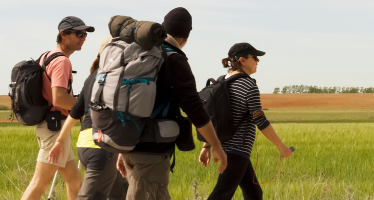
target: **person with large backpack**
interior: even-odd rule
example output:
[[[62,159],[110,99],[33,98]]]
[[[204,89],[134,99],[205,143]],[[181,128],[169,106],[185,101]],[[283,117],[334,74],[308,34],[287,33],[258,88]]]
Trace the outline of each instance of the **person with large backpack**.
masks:
[[[69,133],[76,123],[84,116],[84,120],[81,125],[81,129],[77,143],[77,152],[79,159],[86,170],[84,177],[82,186],[78,194],[77,200],[104,200],[108,199],[113,200],[124,200],[126,197],[126,193],[128,186],[127,179],[122,177],[120,173],[116,169],[116,164],[118,153],[109,152],[101,148],[94,143],[92,139],[92,121],[90,115],[90,111],[89,107],[93,84],[95,82],[100,61],[100,56],[106,44],[111,41],[112,37],[109,35],[100,42],[99,53],[97,57],[92,64],[89,77],[87,78],[81,91],[78,100],[71,110],[69,115],[49,155],[49,159],[51,163],[55,163],[60,156],[63,156],[65,139],[68,137]]]
[[[256,135],[256,127],[276,146],[284,158],[290,157],[292,152],[280,139],[275,132],[270,123],[266,118],[262,109],[259,90],[255,79],[248,76],[256,72],[257,66],[259,61],[258,56],[262,56],[266,53],[256,49],[251,45],[247,43],[237,43],[231,47],[228,53],[228,58],[224,58],[222,61],[224,68],[228,68],[228,74],[217,79],[217,81],[210,79],[208,80],[208,86],[201,91],[200,95],[204,102],[206,108],[210,114],[223,148],[227,155],[228,164],[226,169],[223,173],[219,175],[217,183],[208,199],[211,200],[228,200],[232,198],[238,186],[240,186],[245,200],[257,200],[262,199],[262,190],[257,181],[250,159],[251,152]],[[210,144],[205,141],[200,155],[199,160],[202,165],[207,166],[210,161]],[[218,101],[222,109],[218,109],[215,105]],[[213,85],[209,85],[209,82],[213,82]],[[226,98],[226,92],[230,98]],[[205,139],[200,136],[201,141]]]
[[[145,136],[155,128],[146,125],[144,129],[142,123],[128,120],[124,126],[125,127],[136,129],[130,133],[137,134],[137,129],[144,130],[143,136],[139,142],[133,147],[129,146],[117,147],[122,149],[131,148],[131,151],[122,153],[118,158],[117,167],[124,177],[127,175],[129,182],[129,187],[127,195],[128,200],[167,200],[171,199],[168,190],[171,156],[175,151],[175,139],[167,136],[178,136],[178,131],[182,135],[185,133],[168,120],[176,121],[181,117],[180,108],[186,113],[188,117],[197,128],[202,135],[209,141],[213,148],[213,154],[216,162],[221,161],[218,171],[221,173],[226,169],[226,156],[216,135],[210,119],[203,106],[196,89],[195,79],[187,60],[186,54],[181,50],[187,42],[192,26],[192,18],[189,12],[184,8],[179,7],[172,10],[165,16],[163,25],[168,35],[161,47],[167,52],[168,56],[162,64],[157,76],[155,102],[151,110],[153,122],[157,121],[160,123],[153,123],[160,131],[145,137]],[[98,131],[98,138],[114,145],[104,131]],[[161,124],[164,122],[170,123],[168,125]],[[122,134],[130,134],[128,132]]]
[[[58,26],[57,47],[51,51],[46,53],[41,56],[39,63],[46,70],[42,77],[42,96],[48,103],[48,112],[44,121],[36,125],[36,136],[40,147],[35,170],[33,177],[22,197],[23,200],[35,200],[39,199],[48,187],[57,169],[62,176],[66,184],[67,192],[67,199],[71,200],[75,200],[82,182],[80,173],[77,169],[72,150],[70,146],[70,137],[67,137],[65,142],[66,148],[63,156],[58,159],[56,163],[50,164],[48,160],[49,153],[55,141],[59,135],[61,127],[65,122],[66,117],[70,114],[67,111],[71,109],[77,100],[72,96],[72,66],[69,58],[72,53],[81,50],[88,32],[94,32],[95,28],[91,26],[86,26],[82,20],[73,16],[68,16],[61,20]],[[45,67],[44,63],[46,60],[50,61]],[[31,118],[34,114],[30,112],[29,114]]]

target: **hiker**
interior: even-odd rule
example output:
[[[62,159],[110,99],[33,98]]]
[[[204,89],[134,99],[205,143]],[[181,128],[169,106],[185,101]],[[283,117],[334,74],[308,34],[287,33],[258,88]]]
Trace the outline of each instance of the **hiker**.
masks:
[[[54,118],[61,118],[61,125],[65,123],[66,118],[69,114],[68,112],[78,100],[72,96],[72,65],[69,59],[70,55],[76,51],[80,51],[86,39],[87,32],[94,32],[95,28],[91,26],[86,26],[82,20],[73,16],[68,16],[61,20],[58,26],[57,47],[48,53],[41,59],[40,64],[42,65],[45,58],[54,53],[61,52],[66,56],[59,56],[47,65],[46,70],[47,75],[43,73],[43,86],[42,93],[44,98],[48,101],[49,105],[53,105],[50,111],[54,114]],[[70,136],[66,138],[64,151],[64,155],[57,160],[54,164],[49,163],[48,159],[49,153],[55,141],[59,135],[59,131],[53,131],[49,130],[50,125],[45,121],[36,126],[36,136],[40,147],[35,170],[32,180],[24,193],[22,199],[27,200],[39,199],[46,190],[57,169],[62,176],[66,184],[67,192],[67,198],[70,200],[76,199],[78,191],[81,186],[81,176],[76,166],[72,150],[70,146]],[[55,121],[57,125],[60,121]]]
[[[184,8],[179,7],[172,10],[165,16],[163,26],[168,34],[163,45],[169,51],[174,51],[163,64],[159,72],[156,84],[157,88],[155,104],[153,110],[159,107],[162,103],[171,100],[169,112],[166,118],[175,120],[176,116],[180,116],[180,107],[187,115],[200,132],[212,144],[215,161],[221,161],[218,171],[221,173],[226,169],[226,156],[216,135],[209,117],[204,108],[201,100],[196,90],[195,80],[185,54],[181,49],[186,45],[192,26],[192,18],[188,11]],[[131,152],[118,155],[117,167],[123,176],[127,175],[129,182],[129,187],[127,195],[127,200],[167,200],[171,199],[168,190],[169,176],[171,155],[175,150],[175,142],[165,143],[139,142]],[[169,62],[170,71],[166,69],[165,62]],[[171,80],[172,90],[168,81],[168,77],[171,77]],[[168,76],[169,72],[172,76]],[[165,127],[170,129],[172,127]]]
[[[232,198],[238,186],[240,186],[245,200],[254,199],[262,199],[262,190],[259,184],[254,176],[254,171],[250,159],[251,152],[256,135],[256,126],[273,144],[277,146],[280,153],[286,158],[290,157],[292,153],[290,149],[282,143],[281,139],[278,137],[270,123],[266,118],[262,109],[259,90],[256,84],[256,80],[248,75],[255,74],[259,60],[258,56],[262,56],[266,53],[258,50],[248,43],[237,43],[231,47],[228,53],[228,58],[224,58],[222,61],[224,68],[228,68],[228,73],[225,78],[237,76],[242,76],[228,83],[231,108],[233,121],[235,126],[240,122],[240,124],[232,138],[227,141],[222,143],[222,146],[227,155],[228,164],[226,169],[223,173],[219,175],[217,183],[213,191],[208,198],[210,200],[228,200]],[[210,143],[204,143],[199,159],[200,163],[206,167],[210,161]],[[241,122],[245,116],[247,118]],[[244,78],[241,74],[245,74]],[[250,115],[247,115],[248,111]]]
[[[108,152],[96,145],[92,140],[92,121],[90,115],[89,106],[92,90],[92,86],[96,79],[96,76],[100,61],[100,56],[105,46],[105,45],[113,38],[109,35],[100,42],[99,54],[92,64],[90,71],[90,75],[86,80],[77,102],[73,107],[63,127],[62,127],[60,135],[57,139],[49,155],[49,162],[54,163],[61,156],[63,156],[65,139],[69,134],[70,131],[79,120],[85,115],[81,128],[77,144],[77,152],[79,159],[86,170],[84,177],[82,186],[78,194],[78,200],[100,199],[104,200],[108,198],[112,200],[116,200],[125,199],[128,186],[127,180],[116,170],[116,165],[118,153]]]

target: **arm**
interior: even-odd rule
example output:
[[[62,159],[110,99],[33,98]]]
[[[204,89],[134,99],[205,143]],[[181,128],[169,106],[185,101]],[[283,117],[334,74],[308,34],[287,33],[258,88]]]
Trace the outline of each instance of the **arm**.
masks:
[[[173,76],[172,77],[173,85],[176,91],[176,96],[180,102],[180,106],[198,130],[211,145],[212,145],[213,149],[214,161],[216,162],[220,161],[221,162],[220,166],[218,170],[222,174],[227,165],[227,157],[221,146],[220,142],[217,137],[215,131],[208,115],[203,106],[202,101],[199,96],[196,90],[196,85],[194,76],[188,63],[186,57],[176,54],[172,54],[169,58],[171,68]]]
[[[122,154],[118,154],[118,157],[116,166],[118,171],[119,171],[123,178],[125,178],[127,174],[126,167],[125,169],[124,162],[122,156]]]
[[[287,158],[291,156],[292,155],[292,151],[285,145],[283,143],[276,133],[272,126],[265,116],[261,105],[259,91],[257,85],[254,83],[250,88],[250,90],[248,94],[248,98],[247,103],[249,107],[255,109],[252,116],[255,123],[260,130],[265,136],[265,137],[273,143],[278,149],[281,154],[282,154],[283,158]]]
[[[74,105],[76,103],[77,99],[67,93],[67,89],[62,87],[53,87],[52,90],[52,101],[53,105],[64,109],[67,110],[71,110],[71,109]]]
[[[264,129],[260,131],[265,135],[265,137],[273,143],[278,149],[281,154],[282,154],[283,158],[287,158],[291,156],[292,156],[292,151],[285,145],[283,143],[276,133],[272,126],[270,125]]]
[[[50,152],[49,157],[49,162],[53,164],[56,163],[60,155],[63,156],[63,150],[64,152],[63,145],[63,144],[67,136],[69,135],[70,131],[74,126],[77,121],[79,121],[79,119],[74,119],[69,115],[62,128],[60,132],[59,136],[56,141]]]
[[[218,171],[222,174],[225,169],[226,169],[227,165],[227,156],[223,150],[220,142],[217,137],[216,133],[211,122],[211,120],[208,124],[202,127],[197,129],[202,136],[209,142],[204,144],[204,146],[211,146],[213,147],[212,151],[214,158],[214,162],[216,163],[219,161],[221,161]],[[199,162],[203,164],[206,168],[207,163],[208,165],[210,161],[210,148],[203,148],[201,154],[199,158]]]
[[[68,58],[64,57],[59,57],[54,60],[51,63],[48,69],[48,73],[51,79],[52,97],[52,104],[55,106],[62,108],[66,110],[71,110],[77,99],[73,97],[67,92],[69,87],[72,87],[72,85],[68,83],[70,79],[72,82],[72,67],[70,62]]]

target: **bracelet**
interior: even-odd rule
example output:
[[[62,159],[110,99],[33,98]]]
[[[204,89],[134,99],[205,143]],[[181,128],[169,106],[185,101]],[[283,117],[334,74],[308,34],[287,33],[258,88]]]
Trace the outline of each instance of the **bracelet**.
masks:
[[[212,146],[204,146],[201,148],[210,148]]]

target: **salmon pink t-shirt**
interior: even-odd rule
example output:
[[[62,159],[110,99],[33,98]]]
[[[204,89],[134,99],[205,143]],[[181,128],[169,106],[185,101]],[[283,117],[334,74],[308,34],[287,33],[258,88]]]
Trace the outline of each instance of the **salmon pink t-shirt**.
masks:
[[[72,70],[72,66],[70,60],[65,56],[60,56],[52,60],[46,67],[47,75],[51,78],[50,82],[48,78],[43,72],[43,86],[42,91],[43,97],[47,100],[49,105],[52,105],[52,87],[60,87],[65,88],[67,93],[71,89],[71,84],[69,87],[69,78],[73,83]],[[51,111],[61,111],[62,115],[69,116],[68,110],[59,107],[53,106]],[[49,52],[47,56],[49,56],[56,52],[60,52],[66,55],[58,46],[56,48]],[[42,66],[44,59],[44,54],[41,59],[39,64]],[[72,90],[69,94],[72,95]]]

